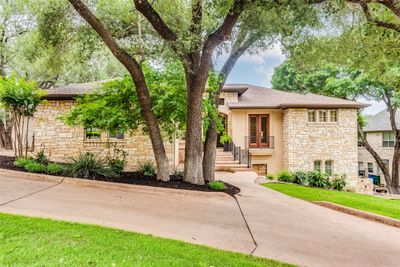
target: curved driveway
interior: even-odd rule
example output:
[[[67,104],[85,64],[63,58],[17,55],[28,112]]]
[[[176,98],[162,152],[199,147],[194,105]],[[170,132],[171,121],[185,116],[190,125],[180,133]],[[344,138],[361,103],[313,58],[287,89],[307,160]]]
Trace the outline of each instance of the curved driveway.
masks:
[[[243,190],[237,197],[250,228],[258,245],[253,254],[259,256],[281,260],[307,266],[400,266],[400,228],[380,224],[325,208],[308,202],[293,198],[253,183],[256,178],[255,173],[247,172],[248,173],[218,174],[218,178],[236,185]]]
[[[292,198],[255,184],[256,175],[252,172],[240,173],[218,173],[218,178],[241,187],[242,191],[237,198],[247,222],[257,244],[255,245],[235,200],[226,194],[182,191],[135,186],[114,185],[76,179],[51,179],[46,181],[27,179],[26,174],[22,173],[11,175],[0,169],[0,212],[4,212],[102,225],[186,241],[191,243],[208,245],[218,248],[246,253],[252,253],[257,256],[266,257],[308,266],[400,266],[400,228],[379,224],[335,211],[300,200]]]

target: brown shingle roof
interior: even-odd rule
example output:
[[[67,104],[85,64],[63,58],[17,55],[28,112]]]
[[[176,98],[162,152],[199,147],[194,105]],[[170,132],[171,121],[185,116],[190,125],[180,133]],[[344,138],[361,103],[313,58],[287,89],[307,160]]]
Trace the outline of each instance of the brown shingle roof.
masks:
[[[306,94],[301,94],[266,88],[251,85],[241,84],[231,85],[232,86],[244,87],[247,86],[248,88],[239,98],[239,102],[229,104],[229,108],[234,109],[263,108],[340,108],[363,108],[368,106],[368,104],[361,103],[338,98],[324,96],[310,93]]]
[[[230,92],[239,92],[239,102],[229,104],[229,108],[234,109],[257,108],[288,108],[292,107],[317,108],[363,108],[369,105],[358,102],[313,94],[300,94],[265,88],[247,84],[225,84],[223,91]],[[68,100],[73,99],[77,96],[89,93],[98,88],[101,84],[110,80],[101,81],[77,84],[73,84],[66,86],[47,90],[47,95],[43,98],[50,100]]]

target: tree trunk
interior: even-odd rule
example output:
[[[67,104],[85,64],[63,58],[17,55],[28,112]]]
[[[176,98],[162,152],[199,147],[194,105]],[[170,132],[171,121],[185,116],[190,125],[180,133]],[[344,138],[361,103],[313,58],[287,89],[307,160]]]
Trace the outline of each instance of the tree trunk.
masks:
[[[215,179],[216,148],[218,136],[218,131],[216,123],[213,118],[209,117],[211,121],[207,130],[206,134],[206,138],[204,148],[203,170],[204,176],[205,181],[214,181]],[[220,72],[221,81],[219,87],[217,91],[213,97],[213,101],[215,108],[218,108],[218,101],[222,90],[231,71],[240,57],[254,42],[257,39],[250,39],[245,42],[237,49],[233,50],[222,68]]]
[[[210,182],[215,180],[215,174],[216,152],[216,148],[218,136],[217,126],[215,121],[213,120],[212,119],[206,133],[206,138],[204,146],[203,170],[204,178],[206,181]]]
[[[157,166],[157,179],[164,181],[169,181],[170,178],[169,173],[169,162],[166,154],[162,137],[158,122],[152,108],[152,104],[149,91],[145,79],[141,66],[134,57],[130,56],[127,51],[120,47],[119,45],[108,30],[103,24],[90,10],[81,0],[69,0],[75,9],[90,25],[98,34],[116,58],[123,64],[130,74],[134,82],[139,101],[141,107],[141,111],[144,117],[149,133]]]
[[[4,122],[0,121],[0,148],[3,148],[7,150],[11,150],[13,149],[12,140],[12,125],[13,124],[9,123],[4,124]]]
[[[144,79],[144,75],[135,75],[143,77],[134,79],[132,73],[132,78],[134,82],[136,87],[139,101],[141,105],[141,110],[146,122],[146,125],[148,129],[152,145],[157,167],[157,180],[168,181],[170,180],[169,169],[169,161],[165,150],[160,128],[156,117],[152,109],[152,105],[150,95],[146,84]]]
[[[201,86],[196,86],[189,89],[187,93],[187,126],[186,133],[185,156],[184,177],[184,181],[194,184],[204,184],[203,170],[202,165],[202,95],[203,91]]]

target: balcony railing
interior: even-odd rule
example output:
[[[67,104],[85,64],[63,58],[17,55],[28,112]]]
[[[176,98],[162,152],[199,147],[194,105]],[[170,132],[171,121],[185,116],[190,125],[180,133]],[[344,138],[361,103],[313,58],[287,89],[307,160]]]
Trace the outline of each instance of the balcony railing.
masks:
[[[255,136],[249,137],[251,136],[245,136],[245,148],[257,148],[255,149],[261,148],[259,149],[265,148],[274,149],[275,147],[275,143],[274,136],[257,137]]]

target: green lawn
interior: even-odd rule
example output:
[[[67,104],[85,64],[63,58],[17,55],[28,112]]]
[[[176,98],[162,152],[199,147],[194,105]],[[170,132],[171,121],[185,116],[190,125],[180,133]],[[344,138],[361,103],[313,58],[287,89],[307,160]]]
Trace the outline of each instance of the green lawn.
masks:
[[[242,254],[223,251],[203,246],[194,245],[178,241],[160,238],[97,226],[79,224],[4,214],[0,214],[0,266],[58,266],[62,265],[69,266],[290,266],[278,262]]]
[[[289,184],[270,183],[264,184],[264,186],[280,192],[290,196],[309,201],[327,201],[349,207],[374,213],[398,219],[400,219],[400,200],[393,200],[385,199],[368,195],[359,194],[347,192],[342,192],[301,186]]]

